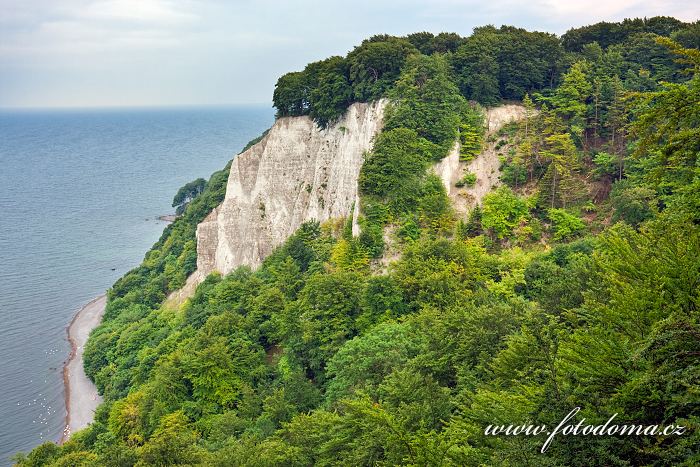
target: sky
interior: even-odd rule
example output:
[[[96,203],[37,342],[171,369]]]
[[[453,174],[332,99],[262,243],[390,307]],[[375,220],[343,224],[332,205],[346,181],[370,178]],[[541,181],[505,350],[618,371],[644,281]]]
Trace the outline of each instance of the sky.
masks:
[[[700,2],[689,0],[609,0],[598,2],[585,1],[521,0],[301,0],[297,1],[241,0],[0,0],[0,107],[70,107],[270,104],[274,84],[279,76],[289,71],[302,69],[307,63],[335,55],[343,55],[364,39],[378,33],[401,35],[419,31],[454,32],[467,36],[475,26],[505,24],[560,34],[571,28],[602,21],[616,21],[627,17],[674,16],[685,21],[700,20]]]

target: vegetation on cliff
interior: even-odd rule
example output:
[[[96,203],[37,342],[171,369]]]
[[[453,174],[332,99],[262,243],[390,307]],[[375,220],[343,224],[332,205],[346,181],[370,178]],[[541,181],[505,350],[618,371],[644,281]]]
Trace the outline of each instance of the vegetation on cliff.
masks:
[[[210,275],[180,309],[162,307],[165,294],[179,287],[195,266],[194,228],[223,197],[227,171],[216,173],[136,269],[113,285],[104,322],[93,334],[86,349],[86,369],[106,398],[93,424],[59,447],[47,442],[19,460],[19,465],[114,466],[194,464],[221,465],[697,465],[700,461],[700,171],[700,53],[697,48],[700,28],[665,17],[573,29],[561,38],[508,27],[477,29],[472,36],[420,33],[401,38],[376,35],[344,57],[334,57],[280,78],[274,96],[280,116],[309,114],[321,124],[339,116],[350,101],[390,97],[385,125],[361,171],[362,235],[352,237],[351,220],[305,224],[256,271],[242,267],[226,276]],[[482,134],[479,105],[521,97],[529,112],[521,122],[505,126],[497,136],[505,182],[464,219],[454,213],[441,182],[427,170],[459,141],[478,141]],[[603,424],[614,412],[621,423],[686,426],[682,436],[558,436],[544,455],[539,451],[547,436],[486,436],[483,429],[493,424],[555,425],[577,405],[589,424]],[[380,259],[389,236],[402,255],[385,270]],[[654,37],[654,32],[672,36],[679,42]]]

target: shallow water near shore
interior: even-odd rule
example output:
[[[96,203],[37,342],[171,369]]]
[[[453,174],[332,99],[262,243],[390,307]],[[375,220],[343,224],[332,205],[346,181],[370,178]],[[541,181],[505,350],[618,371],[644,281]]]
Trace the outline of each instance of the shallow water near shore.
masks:
[[[166,224],[157,217],[174,211],[169,205],[177,189],[187,182],[222,168],[246,143],[273,123],[273,110],[265,106],[241,107],[47,111],[0,111],[0,335],[0,465],[10,465],[9,457],[48,440],[57,442],[64,426],[65,414],[62,369],[71,349],[66,338],[66,327],[80,307],[107,289],[118,277],[139,264],[145,252],[157,240]]]

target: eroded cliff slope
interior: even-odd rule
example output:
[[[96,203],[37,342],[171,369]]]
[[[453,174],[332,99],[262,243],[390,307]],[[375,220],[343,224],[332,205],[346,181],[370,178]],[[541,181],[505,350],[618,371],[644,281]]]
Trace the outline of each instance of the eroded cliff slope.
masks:
[[[309,117],[287,117],[278,119],[263,139],[232,161],[225,199],[197,228],[197,271],[189,277],[186,286],[171,297],[178,302],[192,294],[196,286],[209,274],[215,271],[225,274],[242,265],[256,267],[278,246],[284,242],[303,222],[313,219],[321,221],[350,215],[354,207],[357,218],[359,203],[357,183],[365,152],[371,149],[373,138],[381,130],[386,100],[373,103],[354,103],[339,122],[321,131]],[[486,145],[483,152],[470,163],[460,162],[458,145],[433,169],[444,181],[449,196],[458,212],[464,213],[480,201],[485,194],[498,184],[499,159],[492,141]],[[506,123],[524,117],[524,108],[517,105],[505,105],[487,110],[487,135],[492,135]],[[477,174],[477,184],[473,187],[458,188],[454,185],[467,169]],[[358,227],[353,225],[353,233],[358,234]]]
[[[279,118],[263,139],[233,160],[229,176],[225,200],[197,227],[197,271],[189,282],[199,281],[215,270],[225,275],[240,265],[256,266],[304,222],[313,219],[321,221],[350,214],[357,199],[357,182],[365,151],[370,150],[373,138],[380,131],[386,102],[380,101],[372,104],[362,103],[353,104],[338,122],[326,129],[320,130],[309,117],[293,117]]]
[[[433,170],[442,180],[454,208],[460,214],[464,214],[482,201],[483,197],[500,183],[500,159],[497,147],[497,139],[492,137],[507,123],[524,119],[527,110],[522,105],[514,104],[508,104],[487,109],[485,113],[486,125],[485,143],[482,152],[470,162],[464,162],[460,160],[460,148],[458,143],[454,146],[449,155],[435,165]],[[476,183],[472,186],[457,187],[457,183],[468,171],[476,175]]]

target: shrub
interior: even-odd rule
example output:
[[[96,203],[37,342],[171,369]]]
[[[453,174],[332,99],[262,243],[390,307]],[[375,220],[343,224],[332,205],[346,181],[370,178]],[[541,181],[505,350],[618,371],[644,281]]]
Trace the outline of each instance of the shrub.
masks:
[[[500,180],[509,186],[516,188],[527,182],[527,170],[525,166],[516,162],[504,162],[501,168],[501,173]]]
[[[528,210],[526,202],[520,198],[508,187],[502,186],[485,196],[483,201],[482,218],[481,222],[484,229],[490,230],[498,239],[512,236],[513,229],[518,226],[521,221],[527,217]]]
[[[614,176],[618,174],[619,167],[619,163],[618,156],[613,155],[606,152],[600,152],[593,157],[593,161],[595,165],[595,173],[598,177],[609,176]]]
[[[462,187],[466,186],[469,187],[473,187],[477,180],[477,175],[471,172],[466,172],[462,178],[454,184],[458,187]]]
[[[633,186],[627,179],[614,183],[611,193],[611,202],[614,209],[613,221],[623,221],[633,226],[638,226],[646,220],[652,218],[656,210],[655,201],[655,192],[651,188],[644,186]]]
[[[574,237],[581,233],[585,228],[585,224],[581,218],[563,209],[552,208],[548,210],[548,217],[553,223],[554,240],[562,240]]]

